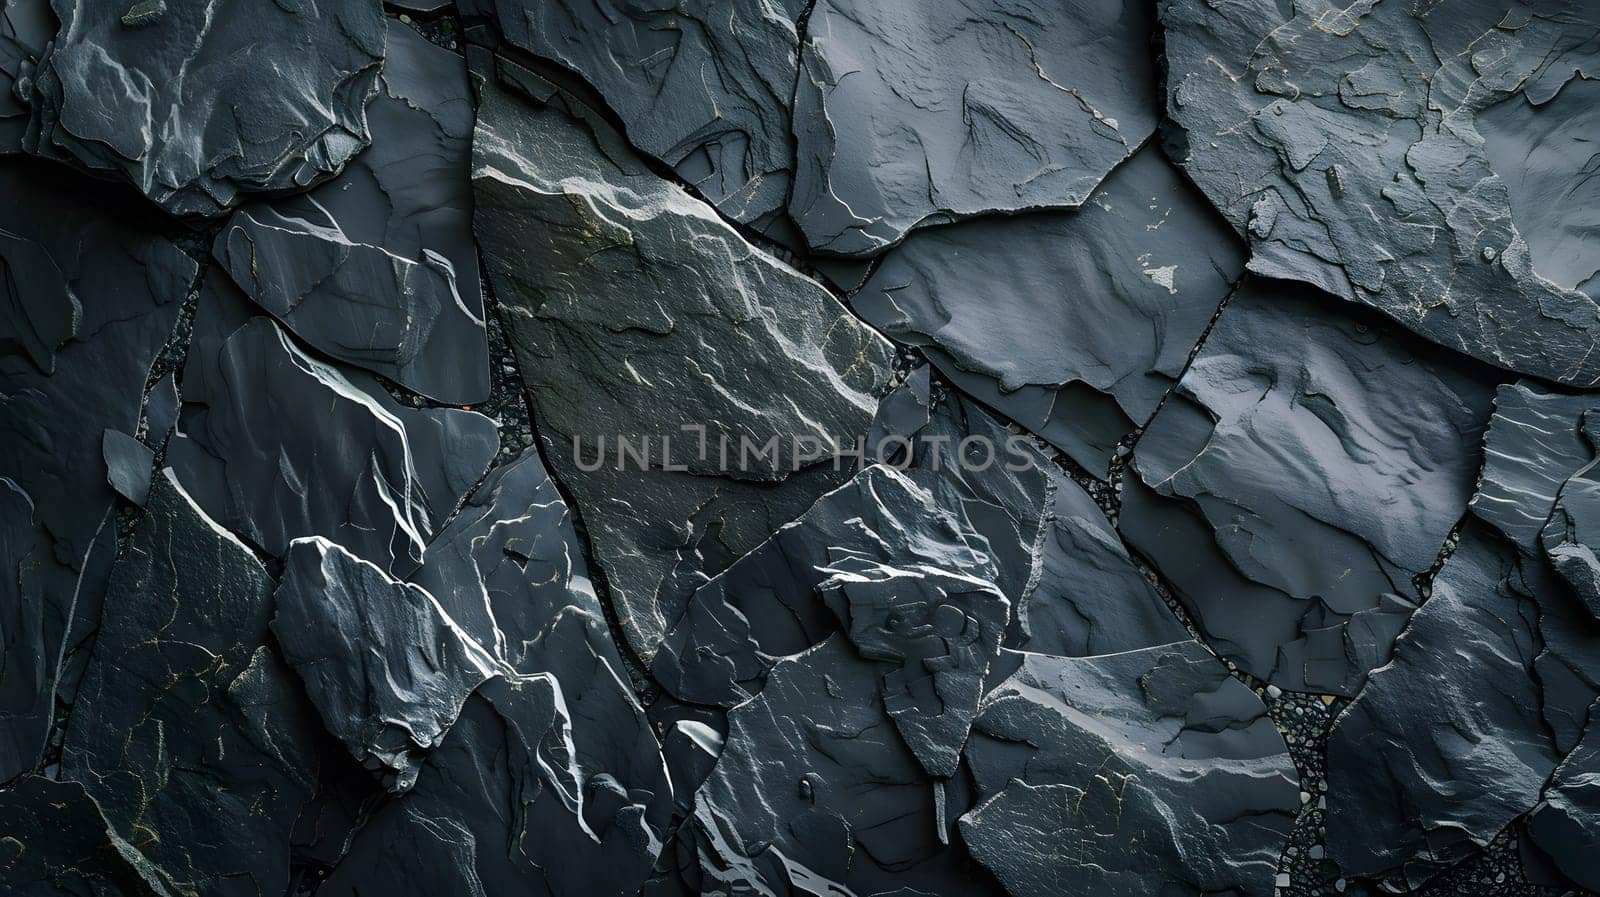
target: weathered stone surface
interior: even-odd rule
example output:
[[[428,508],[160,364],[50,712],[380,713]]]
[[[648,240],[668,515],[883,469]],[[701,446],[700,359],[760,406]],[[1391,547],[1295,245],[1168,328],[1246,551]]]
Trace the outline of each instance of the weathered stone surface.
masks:
[[[0,725],[0,782],[39,765],[59,703],[68,705],[96,623],[117,540],[103,444],[105,431],[137,432],[143,388],[160,348],[172,330],[196,266],[167,239],[168,225],[126,204],[131,197],[99,185],[75,184],[60,170],[30,161],[7,159],[0,166],[0,288],[0,480],[0,525],[6,543],[0,550]]]
[[[314,796],[316,765],[310,749],[316,726],[290,673],[270,645],[271,577],[246,546],[207,517],[166,469],[155,480],[131,550],[117,565],[106,599],[99,635],[68,726],[61,767],[64,776],[84,784],[118,834],[135,845],[184,887],[211,894],[285,893],[290,833],[302,806]]]
[[[213,254],[241,290],[312,347],[336,359],[378,373],[413,391],[449,404],[475,404],[490,396],[488,353],[477,253],[471,234],[470,146],[474,108],[462,58],[430,43],[411,28],[390,20],[380,92],[365,112],[373,144],[347,164],[342,174],[310,192],[285,199],[252,203],[236,211],[215,241]]]
[[[168,460],[194,498],[215,518],[267,553],[282,557],[293,539],[321,535],[385,569],[410,568],[421,558],[424,546],[461,498],[483,474],[499,445],[493,422],[479,414],[455,409],[407,408],[389,397],[371,377],[316,360],[267,317],[252,317],[242,295],[214,268],[205,279],[183,383],[185,404],[180,436],[168,448]]]
[[[319,537],[291,542],[271,624],[286,661],[301,678],[324,723],[365,767],[381,774],[390,792],[403,793],[414,784],[423,754],[440,744],[469,694],[499,670],[493,658],[457,627],[432,595],[420,587],[391,579],[379,567],[355,557],[339,546]]]
[[[1057,446],[1092,473],[1103,477],[1117,440],[1148,421],[1166,391],[1178,379],[1195,344],[1243,269],[1244,259],[1236,237],[1151,144],[1115,170],[1078,211],[980,219],[919,233],[886,254],[851,300],[853,310],[896,340],[934,349],[928,357],[961,387]]]
[[[604,766],[580,739],[585,726],[601,730],[606,720],[583,718],[588,701],[571,695],[548,674],[492,680],[470,698],[443,744],[428,755],[413,791],[381,810],[358,837],[349,855],[318,892],[341,897],[378,891],[403,897],[432,897],[439,894],[490,895],[517,893],[576,896],[634,894],[645,881],[660,847],[662,814],[671,809],[671,792],[653,739],[646,730],[640,734],[649,750],[629,757],[632,767]],[[604,738],[618,733],[602,731],[589,736]]]
[[[790,188],[793,151],[789,114],[798,70],[796,21],[807,7],[801,0],[752,0],[730,4],[698,0],[604,3],[593,0],[475,0],[493,16],[507,42],[571,69],[592,85],[621,120],[633,146],[665,162],[729,218],[763,228],[784,209]]]
[[[853,441],[867,430],[889,360],[888,344],[848,314],[826,290],[749,245],[706,206],[650,172],[592,117],[576,118],[560,95],[545,105],[487,83],[475,141],[476,222],[555,474],[574,495],[633,651],[648,661],[690,588],[748,550],[849,474],[821,460],[826,446]],[[640,462],[621,455],[618,438],[649,456]]]
[[[1600,711],[1599,703],[1591,708],[1590,722],[1583,739],[1556,770],[1541,802],[1529,817],[1528,832],[1534,843],[1572,881],[1589,890],[1600,890],[1600,875],[1593,862],[1593,846],[1600,841]]]
[[[157,2],[131,8],[120,0],[52,0],[60,26],[23,91],[33,110],[24,144],[30,153],[71,161],[94,172],[119,176],[176,215],[219,215],[240,201],[243,194],[303,188],[336,172],[369,141],[364,108],[375,92],[386,43],[382,6],[375,0],[360,0],[328,5],[276,3],[260,7],[220,9],[210,4]]]
[[[1433,594],[1414,615],[1389,664],[1373,673],[1366,686],[1338,720],[1328,744],[1328,851],[1348,875],[1419,882],[1484,845],[1517,816],[1532,808],[1560,756],[1541,714],[1542,688],[1532,669],[1539,650],[1538,605],[1520,586],[1515,550],[1474,521],[1464,529],[1461,543],[1434,583]]]
[[[40,776],[25,776],[0,791],[0,878],[14,897],[57,897],[61,895],[82,895],[86,897],[173,897],[182,892],[125,840],[110,830],[98,806],[79,783],[54,781]]]
[[[5,0],[0,6],[0,153],[10,154],[21,151],[29,119],[29,109],[22,96],[45,47],[56,31],[57,25],[49,0]]]
[[[1347,299],[1371,305],[1428,339],[1508,369],[1581,386],[1600,384],[1600,358],[1591,350],[1600,332],[1600,303],[1580,290],[1598,266],[1582,208],[1592,192],[1592,145],[1543,132],[1566,126],[1581,134],[1591,113],[1582,106],[1594,89],[1578,72],[1600,73],[1600,45],[1594,44],[1595,8],[1583,0],[1560,0],[1523,7],[1497,0],[1419,6],[1363,0],[1343,8],[1319,2],[1286,6],[1270,0],[1166,0],[1159,9],[1169,67],[1167,108],[1180,130],[1175,149],[1188,174],[1251,244],[1251,271],[1308,282]],[[1517,105],[1525,102],[1551,111],[1523,114]]]
[[[684,700],[730,707],[754,693],[776,660],[808,649],[849,624],[818,591],[845,564],[871,559],[890,568],[924,569],[942,581],[983,585],[984,604],[999,598],[1008,606],[1002,618],[1026,599],[1039,580],[1053,482],[1047,460],[1025,440],[1014,444],[1018,455],[1005,454],[982,470],[962,466],[956,454],[962,440],[975,439],[1005,453],[1007,431],[983,411],[951,396],[940,402],[931,421],[909,435],[914,454],[902,460],[888,459],[905,471],[881,464],[870,465],[695,591],[663,643],[652,672],[667,690]]]
[[[871,255],[901,240],[912,227],[984,213],[1079,205],[1112,168],[1133,153],[1154,129],[1158,104],[1146,6],[1117,0],[924,3],[917,0],[819,0],[810,11],[794,103],[797,164],[790,212],[813,250],[840,255]]]
[[[901,738],[877,696],[877,666],[858,657],[838,634],[807,651],[779,662],[758,696],[731,711],[726,746],[710,777],[697,793],[695,815],[703,893],[855,893],[993,894],[999,889],[948,840],[953,821],[945,818],[937,805],[939,789]]]
[[[991,869],[1013,897],[1039,897],[1066,892],[1124,896],[1230,893],[1253,897],[1272,895],[1278,858],[1300,804],[1296,776],[1282,739],[1257,698],[1198,643],[1188,641],[1107,656],[1074,659],[1023,655],[1019,669],[986,697],[966,755],[983,802],[960,818],[961,833],[977,859]]]
[[[136,505],[143,505],[149,490],[154,456],[150,449],[133,437],[118,430],[106,429],[102,439],[102,455],[107,471],[107,481],[119,495]]]
[[[1215,649],[1254,675],[1287,689],[1353,694],[1369,669],[1382,663],[1417,594],[1412,579],[1431,568],[1449,532],[1462,517],[1472,490],[1494,387],[1485,370],[1389,327],[1338,316],[1302,288],[1251,281],[1234,295],[1189,370],[1135,447],[1139,483],[1129,483],[1120,527],[1130,543],[1162,571]]]
[[[1105,515],[1084,490],[1064,474],[1056,473],[1051,518],[1042,548],[1039,582],[1017,609],[1015,635],[1007,640],[1007,646],[1035,653],[1074,657],[1111,654],[1185,640],[1187,633],[1133,559]]]

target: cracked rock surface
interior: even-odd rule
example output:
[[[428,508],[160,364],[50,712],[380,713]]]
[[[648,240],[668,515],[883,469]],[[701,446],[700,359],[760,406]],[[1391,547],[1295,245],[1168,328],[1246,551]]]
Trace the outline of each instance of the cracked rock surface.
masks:
[[[55,897],[1593,897],[1600,835],[1600,11],[1591,0],[655,0],[124,0],[0,0],[0,895]]]

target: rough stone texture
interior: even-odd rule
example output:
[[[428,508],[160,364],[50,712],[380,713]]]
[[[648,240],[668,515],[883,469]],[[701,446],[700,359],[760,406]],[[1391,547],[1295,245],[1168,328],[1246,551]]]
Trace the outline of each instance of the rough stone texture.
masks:
[[[1600,384],[1600,358],[1591,350],[1600,330],[1600,303],[1576,287],[1590,282],[1595,256],[1583,203],[1592,190],[1593,145],[1539,132],[1565,126],[1583,133],[1592,114],[1579,98],[1595,91],[1585,78],[1600,74],[1595,8],[1584,0],[1554,0],[1525,7],[1497,0],[1418,4],[1380,2],[1279,4],[1273,0],[1165,0],[1159,8],[1169,69],[1167,108],[1178,127],[1176,152],[1186,171],[1252,246],[1251,271],[1313,284],[1341,297],[1373,306],[1426,338],[1511,370],[1582,386]],[[1543,111],[1523,113],[1514,104],[1525,102]],[[1487,118],[1490,141],[1480,132],[1479,117]],[[1555,110],[1582,110],[1565,119]]]
[[[922,347],[941,372],[966,390],[1061,449],[1092,473],[1104,475],[1117,441],[1150,419],[1161,399],[1182,372],[1192,349],[1243,269],[1244,258],[1230,230],[1151,145],[1117,168],[1078,211],[979,219],[917,234],[884,256],[864,285],[850,297],[852,309],[893,338]]]
[[[1335,315],[1304,288],[1251,281],[1234,295],[1189,370],[1137,444],[1134,461],[1140,482],[1130,482],[1120,527],[1131,543],[1165,575],[1214,647],[1252,674],[1285,688],[1352,695],[1367,671],[1382,663],[1416,597],[1412,578],[1428,570],[1468,505],[1494,386],[1479,368],[1388,327]]]
[[[0,727],[0,782],[42,765],[49,727],[57,720],[57,702],[68,706],[94,630],[116,546],[115,498],[103,449],[107,430],[130,435],[138,429],[143,388],[194,277],[195,265],[167,239],[171,228],[129,203],[122,191],[75,183],[59,171],[31,161],[5,159],[0,164],[0,264],[0,531]]]
[[[272,581],[250,549],[204,514],[167,469],[154,480],[146,511],[130,551],[113,572],[99,634],[66,735],[61,772],[82,783],[104,811],[111,828],[187,888],[218,894],[284,893],[289,882],[285,859],[295,818],[314,794],[316,769],[310,746],[315,724],[290,674],[269,643]]]
[[[790,191],[794,151],[789,114],[797,75],[797,20],[807,7],[801,0],[743,0],[733,3],[698,0],[600,2],[596,0],[473,0],[493,16],[506,42],[573,70],[593,86],[624,124],[630,143],[667,164],[730,219],[761,227],[783,211]]]
[[[1120,0],[975,2],[818,0],[810,12],[794,103],[797,164],[790,212],[812,249],[839,255],[870,255],[900,241],[912,227],[987,213],[1080,205],[1112,168],[1132,154],[1155,128],[1156,75],[1149,47],[1149,11],[1144,4]]]
[[[24,146],[31,153],[70,161],[97,173],[120,177],[176,215],[219,215],[251,193],[302,188],[334,174],[369,141],[364,105],[374,97],[386,42],[382,8],[376,0],[318,4],[216,5],[159,0],[133,5],[105,0],[51,0],[60,26],[22,92],[33,108]]]
[[[357,556],[387,569],[416,563],[431,535],[486,469],[499,444],[493,423],[479,414],[453,409],[407,408],[394,401],[371,377],[322,362],[307,353],[268,317],[252,317],[242,295],[214,268],[205,279],[183,383],[182,435],[168,448],[168,458],[187,488],[207,511],[269,554],[282,557],[295,538],[318,535],[337,541]]]
[[[1231,893],[1251,897],[1272,895],[1278,855],[1299,804],[1297,781],[1282,739],[1259,700],[1197,642],[1184,642],[1080,660],[1026,654],[1017,671],[986,696],[967,755],[982,802],[959,819],[962,833],[977,859],[993,870],[1012,897],[1038,897],[1065,892],[1123,896]]]
[[[889,359],[884,340],[852,318],[824,289],[749,245],[707,206],[645,169],[597,120],[577,118],[557,94],[549,105],[486,85],[474,149],[476,220],[549,456],[559,479],[573,492],[633,650],[648,661],[681,603],[682,582],[719,571],[845,476],[826,465],[805,464],[810,448],[851,441],[867,429]],[[630,462],[615,441],[624,437],[646,459]]]
[[[37,776],[25,776],[0,793],[0,871],[9,893],[21,897],[54,897],[65,894],[102,897],[173,897],[180,890],[132,846],[110,829],[99,808],[78,782],[60,782]],[[48,840],[37,837],[42,832],[50,833]]]
[[[491,656],[459,629],[433,596],[420,587],[391,579],[380,569],[320,537],[291,542],[281,584],[276,592],[272,629],[286,661],[303,681],[326,726],[365,767],[380,772],[392,793],[408,790],[415,781],[422,755],[440,743],[469,695],[498,670]]]
[[[1592,0],[1070,0],[663,0],[329,0],[244,6],[163,0],[0,0],[0,405],[0,894],[33,897],[1057,897],[1580,897],[1600,886],[1600,391],[1597,333],[1600,17]]]
[[[212,252],[238,287],[310,346],[338,360],[373,371],[425,396],[451,404],[473,404],[489,398],[489,362],[477,251],[471,237],[471,189],[467,170],[473,124],[473,105],[464,64],[458,56],[430,44],[412,29],[391,21],[379,94],[366,111],[373,144],[349,163],[340,176],[305,194],[241,207],[218,236]]]

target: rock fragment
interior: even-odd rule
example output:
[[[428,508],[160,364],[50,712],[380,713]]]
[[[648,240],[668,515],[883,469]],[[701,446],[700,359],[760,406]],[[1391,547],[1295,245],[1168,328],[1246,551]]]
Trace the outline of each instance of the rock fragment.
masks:
[[[1118,895],[1230,893],[1259,897],[1273,894],[1278,859],[1300,804],[1297,780],[1282,739],[1257,698],[1198,643],[1189,641],[1106,656],[1073,659],[1024,654],[1016,671],[985,698],[967,754],[982,802],[960,818],[961,833],[977,859],[991,869],[1013,897],[1036,897],[1067,892]]]
[[[489,362],[477,253],[471,234],[470,145],[474,110],[464,62],[455,54],[431,44],[413,29],[390,19],[380,91],[365,112],[373,144],[351,160],[340,175],[309,192],[284,199],[253,202],[237,210],[214,242],[213,254],[239,288],[313,348],[340,361],[372,371],[429,398],[455,405],[475,404],[489,397]]]
[[[1430,569],[1471,496],[1495,384],[1486,369],[1432,347],[1394,328],[1341,317],[1300,288],[1250,281],[1235,294],[1178,387],[1139,440],[1133,460],[1140,482],[1128,484],[1120,527],[1127,540],[1163,573],[1215,649],[1254,675],[1286,689],[1352,695],[1368,670],[1380,664],[1417,598],[1412,578]]]
[[[1508,136],[1522,102],[1572,112],[1566,127],[1583,130],[1583,100],[1594,88],[1578,73],[1600,71],[1592,3],[1562,0],[1524,9],[1498,0],[1479,0],[1442,7],[1370,2],[1284,6],[1269,0],[1219,4],[1194,0],[1166,0],[1159,9],[1169,67],[1167,110],[1180,129],[1173,148],[1181,165],[1251,246],[1250,270],[1272,277],[1298,280],[1377,309],[1427,339],[1509,370],[1579,386],[1600,384],[1600,359],[1592,350],[1600,329],[1600,303],[1576,287],[1588,283],[1595,268],[1592,237],[1584,237],[1583,202],[1594,186],[1581,172],[1592,163],[1593,148],[1551,131],[1562,119],[1543,112]]]
[[[1149,420],[1164,394],[1182,372],[1192,350],[1244,267],[1237,238],[1152,144],[1115,169],[1077,211],[982,218],[917,234],[884,255],[866,283],[850,297],[852,309],[892,338],[925,348],[940,371],[972,395],[1056,445],[1096,476],[1104,476],[1117,440]]]
[[[166,469],[155,479],[133,547],[115,569],[94,651],[68,726],[62,761],[63,776],[83,783],[102,808],[112,828],[178,881],[207,893],[243,888],[263,894],[287,890],[289,842],[296,818],[315,793],[316,763],[311,747],[318,729],[286,668],[270,646],[271,577],[247,547],[206,516]]]
[[[247,194],[304,188],[334,174],[369,141],[364,107],[375,94],[386,43],[382,6],[375,0],[356,0],[335,5],[270,4],[253,15],[221,15],[210,5],[176,3],[126,24],[127,0],[64,0],[53,5],[61,24],[25,88],[33,112],[24,141],[26,151],[123,179],[173,214],[214,216],[226,212]]]
[[[827,457],[833,446],[852,443],[868,429],[890,357],[887,343],[847,313],[826,290],[746,243],[707,206],[650,172],[593,116],[572,117],[573,103],[554,93],[546,105],[486,83],[474,147],[475,222],[555,474],[573,494],[610,588],[611,598],[635,654],[647,662],[691,589],[748,550],[848,475]]]
[[[1057,3],[1016,3],[819,0],[809,12],[793,109],[797,163],[790,212],[813,251],[838,255],[872,255],[898,242],[914,227],[986,213],[1078,206],[1116,165],[1132,154],[1155,128],[1157,79],[1148,44],[1148,13],[1143,5],[1112,0]]]
[[[286,660],[303,682],[325,725],[365,767],[379,773],[392,793],[406,792],[416,780],[422,755],[442,741],[469,694],[499,670],[493,658],[460,630],[434,598],[422,588],[390,578],[380,569],[320,537],[291,542],[281,583],[276,593],[272,628]]]
[[[387,570],[411,569],[421,559],[424,546],[461,498],[483,474],[499,445],[493,421],[477,413],[447,408],[408,408],[395,401],[370,377],[314,359],[268,317],[252,317],[247,303],[222,273],[213,268],[205,278],[183,382],[185,403],[180,435],[168,448],[168,460],[192,495],[211,515],[267,553],[281,557],[295,538],[321,535]]]

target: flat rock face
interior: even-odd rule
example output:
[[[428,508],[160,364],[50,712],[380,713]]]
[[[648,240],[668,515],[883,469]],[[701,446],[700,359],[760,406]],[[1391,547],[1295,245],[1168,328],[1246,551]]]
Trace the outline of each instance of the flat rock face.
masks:
[[[1584,290],[1596,268],[1584,211],[1594,153],[1591,142],[1562,135],[1561,128],[1592,134],[1583,98],[1595,89],[1576,74],[1600,70],[1593,5],[1574,0],[1523,8],[1495,0],[1428,6],[1360,1],[1342,9],[1319,2],[1289,8],[1270,0],[1217,3],[1170,0],[1159,7],[1169,68],[1167,110],[1178,126],[1179,163],[1252,246],[1251,271],[1308,283],[1380,311],[1430,340],[1510,370],[1584,387],[1600,383],[1600,360],[1591,351],[1600,327],[1600,304]]]
[[[1268,896],[1281,843],[1300,805],[1295,774],[1281,738],[1258,699],[1196,642],[1183,642],[1082,660],[1027,654],[1017,670],[985,698],[967,754],[981,802],[959,820],[962,834],[978,860],[993,870],[1011,895],[1049,895],[1068,891],[1115,895],[1232,893]],[[1124,849],[1129,842],[1141,845],[1136,855]]]
[[[1192,365],[1139,441],[1133,461],[1140,477],[1126,496],[1122,532],[1165,574],[1213,644],[1252,674],[1285,688],[1351,694],[1368,670],[1381,664],[1416,595],[1412,579],[1430,569],[1447,535],[1464,513],[1473,484],[1494,385],[1484,370],[1392,329],[1333,315],[1303,289],[1252,281],[1235,293]]]
[[[510,333],[557,476],[574,494],[634,650],[646,660],[654,653],[668,618],[682,608],[678,580],[713,574],[844,477],[821,460],[827,447],[854,442],[867,429],[889,361],[888,344],[846,312],[826,290],[748,244],[707,206],[647,170],[597,122],[575,117],[557,95],[546,105],[493,86],[485,88],[474,152],[477,230],[490,256],[489,273],[507,310]]]
[[[474,404],[490,396],[488,353],[477,253],[471,237],[471,190],[467,172],[474,108],[462,59],[429,43],[409,27],[391,21],[380,90],[365,112],[373,146],[355,157],[338,177],[307,193],[269,202],[253,202],[236,211],[215,242],[212,254],[241,290],[313,348],[338,360],[377,373],[413,391],[449,404]]]
[[[274,556],[283,557],[293,539],[318,535],[338,541],[357,556],[387,569],[411,568],[420,558],[427,541],[485,470],[499,445],[493,422],[480,414],[449,408],[411,408],[400,405],[371,378],[315,359],[268,317],[254,317],[236,289],[214,268],[205,278],[183,382],[185,402],[181,436],[168,449],[171,464],[198,502],[217,518],[238,529],[252,544]]]
[[[27,151],[123,179],[168,210],[179,215],[219,215],[238,203],[245,194],[303,188],[335,173],[370,140],[363,109],[375,94],[386,42],[381,5],[373,0],[326,5],[275,3],[256,9],[154,0],[129,6],[100,0],[60,0],[51,4],[60,26],[22,91],[34,110],[24,141]]]
[[[10,201],[0,204],[0,504],[4,537],[0,549],[0,737],[0,781],[39,766],[60,706],[68,707],[85,660],[116,549],[115,481],[134,493],[150,475],[150,461],[122,453],[139,427],[144,388],[161,347],[172,331],[197,268],[168,238],[172,229],[118,191],[75,183],[58,170],[30,161],[9,158],[0,163],[0,190]],[[110,457],[104,452],[108,436],[114,445]]]
[[[969,392],[1052,443],[1092,473],[1104,476],[1117,441],[1148,421],[1242,271],[1245,259],[1235,236],[1151,144],[1113,171],[1078,211],[986,218],[920,232],[886,254],[850,300],[852,309],[896,340],[923,347],[940,372]]]
[[[62,774],[83,783],[104,812],[109,827],[177,879],[209,893],[282,893],[289,885],[285,857],[296,818],[315,793],[314,725],[290,672],[271,646],[272,580],[247,546],[205,515],[168,469],[156,478],[132,549],[114,570],[95,648],[72,714],[62,754]],[[153,844],[148,832],[165,833]]]
[[[807,7],[798,0],[751,0],[734,3],[681,0],[674,2],[549,2],[545,0],[473,0],[494,18],[507,43],[553,61],[585,78],[621,120],[632,145],[665,163],[730,219],[760,227],[782,212],[790,191],[794,151],[789,114],[797,75],[797,19]]]
[[[790,211],[812,250],[839,255],[872,255],[901,240],[914,227],[983,213],[1077,206],[1113,168],[1133,153],[1153,130],[1156,74],[1150,58],[1148,12],[1142,4],[1108,0],[1058,3],[819,0],[810,12],[794,103],[797,165]]]

